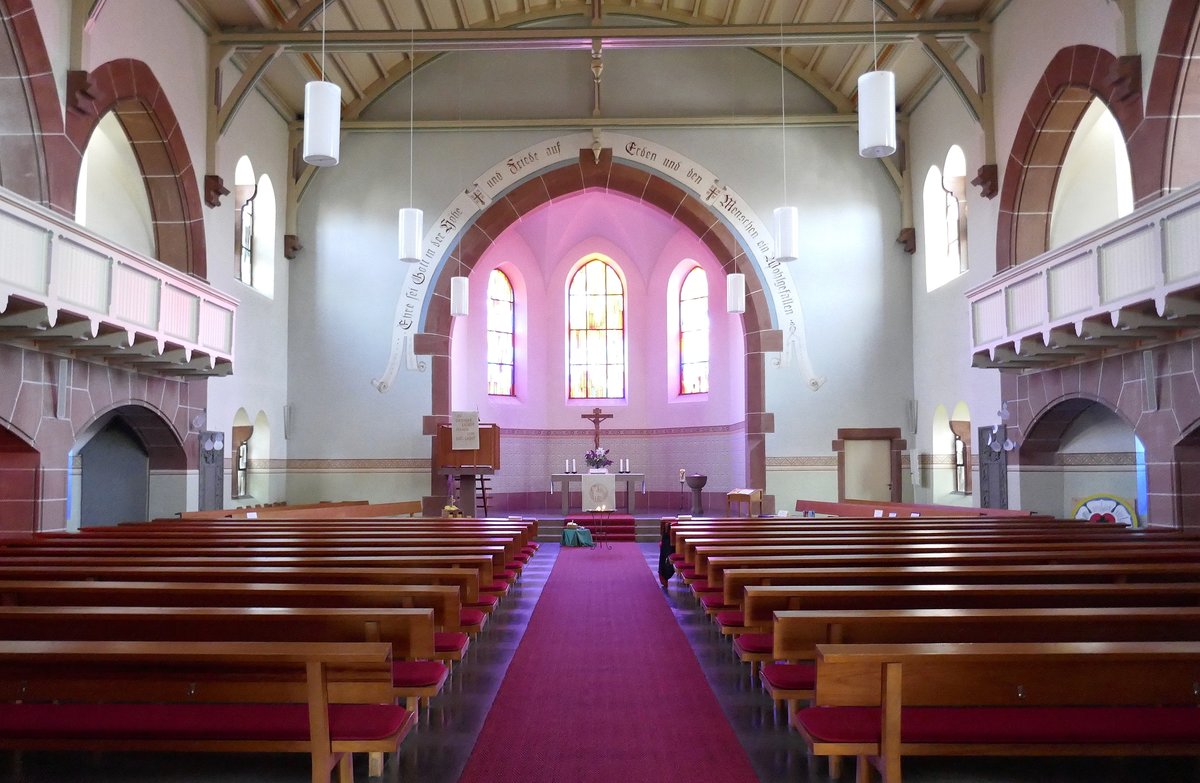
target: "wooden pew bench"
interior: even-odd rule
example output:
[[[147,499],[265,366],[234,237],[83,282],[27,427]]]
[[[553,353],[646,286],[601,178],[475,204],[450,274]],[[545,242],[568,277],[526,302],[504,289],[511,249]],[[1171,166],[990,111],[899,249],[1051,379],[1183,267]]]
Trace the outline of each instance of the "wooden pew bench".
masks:
[[[775,611],[772,658],[777,662],[762,665],[760,681],[774,701],[788,703],[789,721],[798,701],[809,701],[813,696],[816,651],[819,644],[967,643],[1098,641],[1200,641],[1200,606],[1057,607],[1041,608],[1020,607],[968,609],[868,609]]]
[[[878,766],[885,783],[901,783],[901,761],[904,756],[1113,756],[1200,755],[1200,711],[1195,683],[1200,682],[1200,642],[1116,642],[1112,643],[1034,643],[872,645],[818,645],[815,705],[797,711],[794,723],[814,754],[858,757],[858,783],[870,781],[872,763]]]
[[[1130,549],[1119,547],[1104,549],[1089,548],[1079,551],[1042,552],[1035,549],[981,552],[898,553],[855,555],[753,555],[709,557],[707,561],[707,588],[723,592],[723,575],[726,570],[741,568],[868,568],[877,567],[1015,565],[1048,565],[1150,563],[1170,563],[1186,565],[1200,561],[1200,549],[1188,545]]]
[[[312,783],[328,783],[336,767],[339,783],[353,781],[352,753],[393,753],[415,722],[412,712],[391,702],[391,646],[383,643],[351,642],[337,643],[0,641],[0,747],[19,750],[50,750],[224,752],[298,752],[310,754]]]
[[[433,659],[433,630],[431,609],[275,607],[263,608],[238,607],[186,606],[161,607],[133,606],[42,605],[0,607],[0,639],[18,640],[105,641],[123,640],[146,641],[191,641],[386,642],[392,646],[393,700],[401,698],[415,715],[420,705],[440,693],[450,669]]]
[[[742,606],[746,586],[808,586],[868,584],[881,585],[941,584],[1012,584],[1188,582],[1200,580],[1200,563],[1096,563],[1067,565],[939,566],[888,566],[865,568],[754,568],[726,570],[723,574],[724,595],[719,599],[702,599],[705,609],[709,614]]]
[[[73,606],[252,607],[387,609],[431,609],[435,631],[432,638],[433,651],[419,656],[449,663],[461,660],[469,647],[471,637],[482,630],[487,617],[480,611],[463,609],[457,588],[450,586],[416,585],[369,585],[232,582],[228,583],[40,580],[0,580],[0,606]]]

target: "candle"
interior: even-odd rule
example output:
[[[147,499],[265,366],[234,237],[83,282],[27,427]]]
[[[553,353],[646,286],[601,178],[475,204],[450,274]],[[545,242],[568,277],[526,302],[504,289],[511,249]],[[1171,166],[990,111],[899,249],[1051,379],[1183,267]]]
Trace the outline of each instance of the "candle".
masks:
[[[568,459],[564,459],[564,473],[569,473],[570,471],[570,460]]]
[[[571,473],[575,473],[576,471],[576,461],[573,457],[571,460]]]

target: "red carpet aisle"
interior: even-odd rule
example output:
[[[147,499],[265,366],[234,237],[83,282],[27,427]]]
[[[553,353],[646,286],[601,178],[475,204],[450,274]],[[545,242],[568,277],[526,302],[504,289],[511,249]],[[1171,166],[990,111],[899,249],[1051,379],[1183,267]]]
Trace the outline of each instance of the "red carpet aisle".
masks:
[[[636,543],[616,543],[612,550],[563,549],[541,596],[459,783],[654,783],[673,780],[757,783],[757,776],[726,719]]]

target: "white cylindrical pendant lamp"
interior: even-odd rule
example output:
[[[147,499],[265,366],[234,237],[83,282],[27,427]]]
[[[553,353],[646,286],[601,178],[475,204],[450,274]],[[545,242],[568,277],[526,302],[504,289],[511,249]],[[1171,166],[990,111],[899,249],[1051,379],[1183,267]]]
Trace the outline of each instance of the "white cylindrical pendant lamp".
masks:
[[[785,206],[774,209],[776,252],[776,257],[779,261],[788,262],[796,261],[799,256],[799,239],[800,233],[798,208]]]
[[[727,312],[733,314],[744,313],[746,308],[746,288],[745,275],[741,273],[731,273],[726,277]]]
[[[456,317],[469,315],[469,278],[462,276],[456,276],[451,278],[450,285],[450,315]]]
[[[305,100],[303,134],[303,160],[308,164],[321,167],[336,165],[339,160],[340,146],[341,92],[339,85],[324,80],[307,82],[305,89]]]
[[[404,262],[417,263],[421,260],[421,246],[423,238],[423,215],[422,210],[414,208],[401,208],[399,212],[399,259]]]
[[[884,157],[895,153],[897,144],[896,131],[895,75],[890,71],[876,70],[865,73],[858,78],[859,148],[860,156],[868,158]]]

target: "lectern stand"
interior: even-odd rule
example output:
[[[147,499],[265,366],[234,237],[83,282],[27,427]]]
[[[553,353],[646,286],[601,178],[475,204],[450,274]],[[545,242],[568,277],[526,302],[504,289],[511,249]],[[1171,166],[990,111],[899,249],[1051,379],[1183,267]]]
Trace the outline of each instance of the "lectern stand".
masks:
[[[448,424],[439,425],[437,434],[435,455],[438,475],[456,476],[459,488],[458,507],[467,518],[476,517],[476,476],[493,475],[500,468],[500,431],[498,425],[481,423],[479,427],[479,449],[452,449],[452,426]]]

